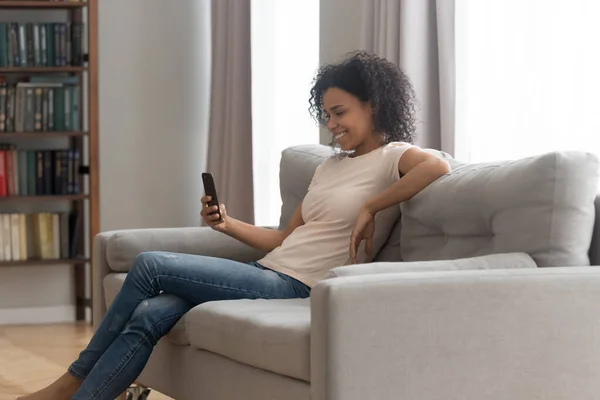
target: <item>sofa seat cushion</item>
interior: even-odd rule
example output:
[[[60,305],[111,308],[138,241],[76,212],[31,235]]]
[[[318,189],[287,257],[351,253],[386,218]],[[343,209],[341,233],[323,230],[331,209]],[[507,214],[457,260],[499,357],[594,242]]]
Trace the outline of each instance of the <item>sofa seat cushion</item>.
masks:
[[[232,300],[208,302],[194,308],[185,315],[186,329],[192,346],[216,353],[242,363],[283,375],[310,382],[310,298],[305,299],[282,299]]]
[[[108,275],[104,279],[104,287],[106,303],[106,307],[108,308],[116,296],[123,284],[127,273],[113,273]],[[167,340],[173,344],[186,346],[190,344],[185,329],[185,324],[182,317],[165,337]]]

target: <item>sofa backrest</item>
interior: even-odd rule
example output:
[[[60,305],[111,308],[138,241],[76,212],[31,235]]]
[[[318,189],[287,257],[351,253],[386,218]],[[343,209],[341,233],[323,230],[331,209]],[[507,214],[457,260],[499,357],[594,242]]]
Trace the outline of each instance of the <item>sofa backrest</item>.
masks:
[[[403,260],[410,261],[453,259],[499,253],[522,252],[528,253],[540,267],[590,265],[589,252],[595,220],[595,199],[597,194],[599,177],[597,157],[589,153],[570,151],[561,151],[525,158],[519,160],[456,165],[450,173],[440,179],[409,201],[402,204],[401,252]]]
[[[497,253],[524,252],[530,254],[539,266],[551,266],[590,265],[589,252],[594,224],[599,162],[596,156],[581,152],[556,152],[512,161],[466,164],[453,159],[446,153],[427,149],[448,161],[452,168],[451,172],[434,183],[411,200],[400,205],[402,217],[395,221],[385,244],[373,261],[421,261],[464,258]],[[283,150],[280,168],[280,188],[283,201],[280,220],[280,230],[286,226],[294,210],[303,198],[317,166],[334,153],[330,147],[322,145],[301,145]],[[600,241],[600,231],[594,239]]]
[[[282,200],[279,229],[285,229],[294,211],[303,199],[307,192],[310,183],[317,167],[329,157],[334,154],[331,147],[323,145],[299,145],[284,149],[281,156],[279,177],[280,179],[280,192]]]

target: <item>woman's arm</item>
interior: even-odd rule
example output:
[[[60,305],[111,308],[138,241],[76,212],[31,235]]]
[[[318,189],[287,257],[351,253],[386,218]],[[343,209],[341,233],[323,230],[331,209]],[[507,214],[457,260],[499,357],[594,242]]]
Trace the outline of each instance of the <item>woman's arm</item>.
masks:
[[[413,147],[405,152],[398,163],[398,171],[405,176],[374,197],[367,202],[364,207],[374,215],[378,212],[383,210],[393,205],[409,200],[436,180],[450,171],[449,163],[417,147]]]
[[[436,180],[450,171],[449,164],[445,161],[414,146],[403,154],[398,164],[398,171],[405,176],[368,201],[361,209],[351,236],[349,252],[353,262],[357,262],[357,254],[360,243],[364,240],[366,253],[370,257],[372,249],[372,241],[374,233],[374,218],[377,213],[392,206],[410,199]]]
[[[227,226],[222,232],[250,246],[263,251],[269,252],[277,247],[298,227],[304,224],[301,214],[301,203],[294,212],[285,230],[284,231],[259,227],[228,217]]]

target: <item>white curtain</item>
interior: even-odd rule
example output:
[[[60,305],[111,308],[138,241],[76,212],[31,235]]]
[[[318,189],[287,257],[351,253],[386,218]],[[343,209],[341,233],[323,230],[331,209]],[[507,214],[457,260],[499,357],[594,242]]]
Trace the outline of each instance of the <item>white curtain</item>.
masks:
[[[225,204],[228,212],[231,216],[249,223],[254,223],[253,186],[252,125],[251,40],[251,11],[250,0],[212,0],[212,49],[210,122],[207,170],[213,173],[220,202]]]
[[[455,83],[454,62],[454,0],[363,0],[363,7],[361,33],[361,48],[387,58],[401,67],[414,85],[419,105],[418,119],[420,123],[417,128],[418,144],[423,147],[440,149],[451,154],[455,153],[454,114]]]
[[[518,158],[556,150],[586,150],[600,155],[600,33],[600,0],[456,0],[456,57],[457,93],[456,100],[457,130],[460,134],[460,154],[463,159],[473,162]]]

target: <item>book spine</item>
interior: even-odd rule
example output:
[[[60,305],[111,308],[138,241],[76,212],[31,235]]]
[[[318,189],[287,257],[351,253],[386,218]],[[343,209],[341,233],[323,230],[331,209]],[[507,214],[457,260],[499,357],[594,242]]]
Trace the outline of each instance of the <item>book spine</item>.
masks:
[[[8,147],[5,151],[6,168],[7,196],[14,196],[15,194],[14,171],[13,159],[14,160],[12,153],[14,151]]]
[[[48,130],[51,131],[56,131],[55,120],[54,104],[55,100],[55,92],[53,88],[49,88],[48,91]]]
[[[71,103],[72,107],[71,115],[72,121],[71,127],[73,131],[81,131],[80,116],[81,112],[80,105],[80,87],[78,86],[71,87],[72,99]]]
[[[49,104],[48,100],[49,92],[48,88],[43,88],[42,91],[42,131],[46,132],[47,131],[49,130],[49,122],[48,115],[49,117],[48,108]]]
[[[19,181],[19,193],[21,196],[25,196],[32,195],[29,193],[28,180],[28,168],[27,161],[28,151],[18,151],[18,159]]]
[[[1,213],[0,216],[0,261],[10,261],[5,258],[4,249],[5,248],[4,243],[5,240],[3,232],[3,217]],[[9,241],[9,238],[5,239]]]
[[[70,168],[69,170],[70,162],[69,150],[62,150],[61,153],[62,166],[61,181],[61,193],[67,195],[65,194],[70,194],[69,180]]]
[[[41,58],[41,62],[43,66],[49,66],[48,60],[47,47],[47,25],[45,24],[40,24],[39,28],[40,30],[40,44]]]
[[[37,181],[37,166],[36,151],[26,151],[27,161],[27,179],[28,189],[27,191],[29,196],[34,196],[40,193],[36,191]]]
[[[49,251],[49,229],[46,216],[46,213],[38,213],[38,223],[39,237],[38,237],[41,256],[40,258],[45,259],[50,258]]]
[[[10,214],[2,214],[2,230],[4,249],[4,260],[12,260],[12,245],[11,240],[12,238],[10,224]]]
[[[35,151],[36,159],[36,195],[43,195],[47,194],[44,190],[44,160],[43,151]]]
[[[7,196],[7,190],[6,173],[7,173],[6,169],[7,163],[6,156],[6,152],[4,148],[0,148],[0,197],[4,197]]]
[[[63,34],[65,42],[66,52],[65,50],[66,55],[66,59],[65,61],[66,65],[73,65],[73,54],[72,47],[73,47],[71,31],[71,22],[67,22],[64,26],[63,28],[64,32]]]
[[[63,151],[55,151],[55,156],[54,179],[55,194],[59,195],[64,194],[63,187],[62,177],[63,173],[62,169],[63,165]]]
[[[15,131],[15,122],[14,124],[15,116],[15,86],[9,86],[7,92],[6,116],[6,131],[11,132]]]
[[[59,213],[51,213],[52,237],[52,258],[59,259],[61,254],[61,247],[60,224]]]
[[[8,56],[12,58],[11,66],[15,67],[22,66],[21,61],[20,53],[19,32],[19,27],[17,23],[10,23],[10,38],[11,52]]]
[[[14,146],[11,149],[12,162],[13,168],[14,195],[16,196],[20,196],[21,194],[20,184],[19,177],[19,165],[18,152]]]
[[[33,132],[35,124],[35,94],[33,88],[28,87],[26,90],[25,121],[25,125],[24,129],[28,132]]]
[[[0,132],[5,132],[6,130],[6,124],[7,114],[6,110],[7,100],[7,87],[6,83],[2,82],[0,82]]]
[[[56,23],[54,25],[53,23],[54,33],[54,65],[57,66],[61,66],[61,55],[60,34],[60,24]]]
[[[29,235],[27,224],[27,218],[26,214],[21,213],[19,216],[19,227],[20,257],[21,260],[25,260],[29,258],[28,243],[28,233]]]
[[[40,25],[36,23],[34,24],[33,25],[33,36],[34,58],[34,62],[36,66],[40,66],[43,65],[42,60],[41,54],[40,31]]]
[[[35,49],[34,42],[33,23],[26,23],[25,26],[26,37],[27,65],[30,66],[35,66]]]
[[[67,62],[67,48],[66,27],[66,23],[62,23],[59,25],[60,29],[60,54],[61,66],[65,66],[68,65]]]
[[[46,232],[46,236],[44,244],[44,249],[46,256],[45,258],[50,259],[54,258],[53,252],[54,254],[53,247],[53,236],[52,213],[44,213]]]
[[[21,23],[17,25],[18,27],[19,54],[20,64],[21,67],[27,67],[27,42],[26,29],[25,24]]]
[[[15,90],[14,113],[14,127],[16,132],[23,132],[23,126],[21,118],[22,113],[22,109],[21,104],[22,106],[23,88],[16,85]]]
[[[65,131],[72,131],[71,122],[71,86],[65,86],[64,91],[64,127]]]
[[[16,261],[20,260],[21,253],[20,244],[20,221],[19,214],[13,212],[10,216],[11,245],[11,250],[12,260]]]
[[[9,67],[8,58],[8,47],[9,43],[7,23],[0,23],[0,67]]]
[[[54,195],[53,180],[52,167],[53,163],[52,162],[52,158],[53,152],[50,150],[43,150],[43,186],[44,194],[49,195]]]
[[[56,62],[55,51],[55,32],[53,23],[46,24],[47,50],[48,66],[57,66],[55,60]]]
[[[70,239],[69,230],[69,215],[66,211],[60,214],[60,252],[61,258],[70,258],[69,245],[69,237]]]
[[[42,96],[43,92],[42,88],[35,88],[34,94],[35,98],[34,113],[34,131],[42,131],[42,123],[43,101]]]

